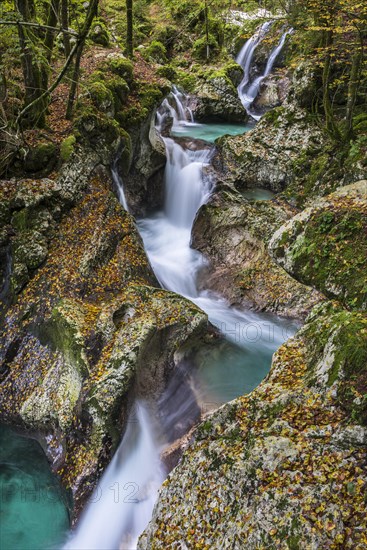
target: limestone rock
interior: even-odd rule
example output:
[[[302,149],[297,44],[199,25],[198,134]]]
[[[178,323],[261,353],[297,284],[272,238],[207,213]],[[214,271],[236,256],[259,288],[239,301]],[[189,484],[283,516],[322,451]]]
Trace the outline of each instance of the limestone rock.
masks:
[[[294,170],[293,163],[302,152],[312,147],[321,147],[323,139],[320,130],[310,119],[306,111],[292,105],[287,104],[268,112],[251,131],[239,136],[225,136],[217,141],[218,152],[214,162],[222,178],[235,184],[238,188],[255,187],[262,187],[277,191],[284,189],[293,177]]]
[[[367,349],[366,316],[337,309],[331,303],[318,307],[297,335],[282,346],[274,356],[270,374],[254,392],[222,407],[198,427],[189,446],[179,464],[164,483],[150,523],[138,544],[138,548],[202,547],[215,548],[320,548],[341,545],[346,548],[364,547],[367,513],[365,490],[367,482],[364,465],[366,454],[366,408],[357,410],[353,402],[353,393],[365,386]],[[327,383],[314,377],[314,362],[321,359],[330,340],[334,340],[336,353]],[[349,339],[358,344],[358,353],[351,356],[345,345]],[[341,330],[343,334],[341,341],[335,340],[333,336]]]
[[[208,203],[199,210],[193,227],[192,246],[202,252],[210,260],[210,266],[205,272],[205,285],[224,294],[230,303],[263,311],[271,311],[288,317],[303,318],[322,296],[294,280],[272,260],[267,251],[267,243],[274,231],[292,215],[292,211],[286,205],[276,201],[258,201],[252,204],[234,191],[224,186],[218,190]]]
[[[341,188],[327,197],[317,200],[310,207],[298,214],[281,227],[274,235],[269,244],[269,250],[279,265],[301,282],[312,285],[332,298],[337,298],[350,307],[363,309],[367,309],[367,282],[366,271],[367,241],[366,237],[367,225],[367,180],[362,181]]]
[[[204,75],[203,79],[198,83],[194,93],[195,99],[192,103],[192,109],[196,120],[211,120],[216,119],[231,122],[246,122],[247,118],[246,112],[238,96],[236,87],[239,82],[241,68],[238,66],[230,65],[220,70]]]
[[[127,413],[129,398],[133,386],[142,397],[163,392],[175,364],[175,353],[191,339],[200,338],[207,330],[207,316],[187,300],[153,287],[157,283],[146,256],[133,219],[122,208],[109,189],[111,183],[106,181],[106,173],[102,170],[89,176],[78,189],[71,189],[71,182],[64,179],[58,181],[59,202],[61,188],[81,198],[53,229],[53,239],[43,251],[47,256],[18,298],[17,303],[7,311],[1,336],[0,369],[0,396],[1,420],[44,435],[49,444],[48,453],[65,486],[72,489],[75,502],[75,515],[79,512],[120,439]],[[40,260],[39,250],[45,236],[33,229],[23,229],[15,238],[19,245],[16,250],[18,265],[34,269]],[[24,223],[28,228],[26,215],[16,220],[19,227]],[[61,178],[67,178],[65,171]]]

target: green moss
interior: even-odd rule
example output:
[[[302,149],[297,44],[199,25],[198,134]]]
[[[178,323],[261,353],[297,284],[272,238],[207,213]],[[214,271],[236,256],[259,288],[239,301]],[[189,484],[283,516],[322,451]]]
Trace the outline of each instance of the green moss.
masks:
[[[142,55],[144,59],[163,64],[167,62],[167,51],[165,46],[160,42],[154,39],[149,46],[142,51]]]
[[[52,310],[52,320],[47,324],[42,327],[41,339],[51,343],[54,348],[62,352],[66,360],[80,369],[81,373],[86,375],[88,371],[86,363],[84,345],[84,339],[81,331],[84,320],[84,313],[78,304],[69,300],[63,300]]]
[[[12,226],[19,231],[20,231],[24,230],[28,228],[29,220],[29,213],[28,209],[23,209],[21,210],[16,212],[12,215],[11,222]]]
[[[174,82],[177,77],[177,73],[175,69],[170,65],[164,65],[166,66],[159,67],[156,72],[158,76],[160,76]]]
[[[114,99],[113,94],[109,88],[102,81],[90,83],[88,91],[90,95],[91,99],[93,103],[97,108],[99,110],[103,112],[111,112],[114,106]]]
[[[174,82],[180,86],[183,89],[188,92],[192,92],[195,90],[196,84],[196,79],[195,75],[192,75],[185,71],[181,70],[177,69],[179,70],[176,70],[176,76]]]
[[[121,77],[116,76],[108,79],[107,88],[112,92],[114,100],[115,110],[118,111],[122,109],[125,104],[130,91],[130,89],[125,79]]]
[[[102,137],[108,146],[120,138],[122,130],[119,125],[117,120],[112,119],[101,113],[89,105],[86,106],[78,105],[78,109],[74,121],[74,127],[80,138],[88,142],[94,146],[99,144]]]
[[[106,73],[101,70],[97,70],[93,72],[92,72],[88,79],[90,83],[91,82],[100,82],[100,81],[104,82],[106,79]]]
[[[110,40],[108,30],[105,22],[101,19],[96,19],[93,23],[92,27],[89,34],[89,38],[95,43],[108,48]]]
[[[317,211],[313,214],[294,244],[292,254],[292,262],[295,267],[295,273],[305,282],[314,286],[332,297],[338,297],[351,308],[361,308],[366,301],[367,291],[366,271],[367,267],[367,240],[366,236],[367,220],[367,212],[350,209],[347,205],[336,208],[329,206],[328,208]],[[332,287],[336,288],[334,293]]]
[[[195,59],[202,60],[207,60],[207,42],[206,37],[202,37],[204,38],[200,38],[194,42],[192,50],[192,54]],[[209,34],[208,44],[209,46],[209,57],[212,58],[218,54],[219,50],[219,45],[215,37],[211,34]]]
[[[330,386],[338,381],[338,397],[342,406],[347,409],[353,419],[366,425],[367,421],[367,314],[351,312],[329,303],[315,308],[304,332],[311,354],[308,359],[311,368],[309,376],[310,384],[314,384],[314,368],[322,356],[327,345],[333,344],[332,352],[333,358],[333,363],[328,373],[328,385]]]
[[[128,129],[137,126],[146,119],[149,113],[148,109],[144,108],[139,105],[133,105],[128,107],[117,113],[116,113],[115,117],[119,124],[123,127]]]
[[[106,61],[106,68],[118,76],[122,78],[126,81],[128,85],[132,84],[133,80],[133,65],[131,61],[121,56],[112,57]]]
[[[60,146],[60,156],[62,160],[64,162],[69,160],[74,151],[74,146],[76,142],[76,137],[73,135],[69,136],[63,140]]]
[[[150,111],[154,109],[162,100],[163,96],[162,92],[157,85],[151,84],[145,84],[139,92],[139,97],[140,103],[143,109]]]

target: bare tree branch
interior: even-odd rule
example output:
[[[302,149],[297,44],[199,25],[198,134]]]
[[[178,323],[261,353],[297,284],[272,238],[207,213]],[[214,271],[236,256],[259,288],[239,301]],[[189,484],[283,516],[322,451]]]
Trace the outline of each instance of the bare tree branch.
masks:
[[[52,31],[70,35],[77,37],[80,35],[75,31],[67,29],[60,27],[54,27],[46,25],[30,22],[16,20],[12,21],[6,20],[0,20],[0,25],[16,26],[20,25],[23,26],[33,27],[41,29],[50,30]]]

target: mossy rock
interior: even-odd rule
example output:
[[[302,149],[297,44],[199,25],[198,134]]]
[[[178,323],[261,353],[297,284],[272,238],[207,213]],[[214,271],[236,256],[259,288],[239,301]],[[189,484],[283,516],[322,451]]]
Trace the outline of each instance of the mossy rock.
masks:
[[[124,78],[117,76],[108,79],[107,87],[113,94],[115,110],[118,111],[122,109],[125,104],[129,94],[130,90],[129,86]]]
[[[347,409],[352,420],[367,426],[367,317],[365,313],[352,312],[344,309],[334,303],[328,302],[316,307],[311,314],[302,332],[307,341],[310,352],[309,359],[310,370],[308,376],[310,384],[317,384],[331,386],[336,383],[338,387],[338,397],[342,406]]]
[[[117,56],[115,55],[107,58],[105,66],[109,70],[114,74],[122,78],[130,85],[132,84],[133,80],[133,65],[131,61],[121,55]]]
[[[314,205],[297,215],[279,229],[274,235],[270,243],[270,250],[277,262],[302,283],[313,286],[331,298],[336,298],[352,309],[367,309],[367,181],[362,181],[343,188],[325,198],[315,202]]]
[[[24,163],[24,168],[26,172],[33,173],[47,173],[51,171],[55,165],[57,161],[57,146],[52,143],[47,142],[41,143],[34,147],[30,149],[25,158]]]
[[[165,46],[159,41],[153,40],[149,46],[142,51],[142,55],[144,59],[152,61],[158,63],[163,64],[167,62],[167,51]]]
[[[117,121],[106,116],[98,112],[92,108],[88,107],[86,108],[81,108],[79,113],[75,119],[74,124],[75,129],[83,140],[84,139],[94,146],[101,142],[101,134],[104,140],[107,145],[110,145],[121,137],[121,129]]]
[[[93,24],[89,34],[89,38],[96,44],[106,47],[109,47],[110,39],[107,27],[105,22],[100,19],[96,19]]]
[[[166,66],[159,67],[156,72],[157,72],[157,75],[167,79],[170,81],[174,81],[177,77],[177,71],[170,65],[164,65]]]
[[[174,82],[180,86],[183,89],[188,92],[192,92],[195,90],[197,81],[195,75],[192,75],[183,70],[177,69],[176,74],[177,72],[177,76],[175,78]]]
[[[210,34],[207,43],[206,37],[200,38],[194,42],[192,50],[192,54],[195,59],[202,60],[207,60],[207,44],[209,47],[209,58],[213,58],[218,54],[219,50],[219,45],[215,37]]]
[[[60,146],[60,154],[61,160],[65,162],[69,160],[72,155],[74,151],[74,147],[76,142],[76,137],[72,134],[63,140]]]
[[[127,128],[132,128],[137,126],[146,119],[149,113],[148,109],[136,105],[132,105],[131,107],[125,108],[120,112],[116,113],[115,117],[118,122],[122,127]]]
[[[112,117],[114,116],[114,104],[115,106],[114,97],[112,91],[102,82],[93,82],[89,87],[88,91],[93,103],[98,110],[103,112]]]

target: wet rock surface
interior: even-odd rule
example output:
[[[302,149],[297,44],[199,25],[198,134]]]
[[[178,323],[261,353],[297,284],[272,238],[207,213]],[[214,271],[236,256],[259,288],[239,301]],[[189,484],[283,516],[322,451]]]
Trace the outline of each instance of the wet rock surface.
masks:
[[[200,209],[195,220],[192,237],[192,246],[202,252],[210,260],[210,267],[205,273],[205,285],[223,294],[232,304],[257,310],[273,312],[287,317],[304,318],[316,303],[322,298],[320,294],[305,286],[298,283],[273,261],[267,250],[267,244],[273,232],[294,214],[290,206],[277,200],[248,202],[238,193],[223,185],[219,186],[209,202]]]
[[[98,154],[85,152],[82,171],[78,158],[71,162],[56,181],[49,180],[10,182],[8,187],[14,190],[10,215],[5,212],[4,220],[13,229],[9,231],[12,254],[11,282],[14,286],[17,265],[26,267],[24,284],[19,288],[16,303],[4,311],[0,358],[1,420],[34,434],[39,434],[54,468],[59,474],[64,486],[72,490],[75,503],[74,515],[79,513],[120,439],[134,386],[141,396],[162,393],[175,364],[174,355],[177,349],[191,338],[199,338],[207,329],[207,316],[188,301],[173,294],[154,288],[157,283],[144,252],[133,218],[123,210],[112,193],[111,177]]]
[[[367,357],[366,316],[349,312],[329,303],[315,309],[300,332],[277,351],[274,357],[271,372],[261,385],[251,393],[224,406],[205,421],[195,432],[193,441],[180,462],[164,484],[150,524],[140,539],[139,548],[165,548],[177,545],[207,548],[260,547],[278,548],[283,547],[363,547],[366,543],[365,533],[367,512],[365,498],[366,423],[365,410],[358,409],[358,397],[365,383],[366,369],[359,369]],[[349,338],[358,343],[359,355],[351,355],[343,345]],[[342,342],[336,336],[343,331]]]

